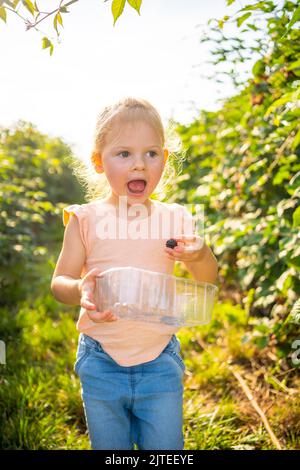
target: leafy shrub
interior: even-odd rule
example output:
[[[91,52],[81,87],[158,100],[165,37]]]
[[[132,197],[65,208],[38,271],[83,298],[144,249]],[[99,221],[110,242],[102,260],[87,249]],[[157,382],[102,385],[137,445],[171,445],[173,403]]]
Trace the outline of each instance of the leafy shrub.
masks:
[[[0,304],[12,303],[21,298],[25,295],[36,276],[36,265],[48,252],[49,245],[61,239],[62,233],[62,226],[61,219],[62,207],[69,203],[82,200],[82,194],[79,186],[67,164],[70,153],[69,147],[57,138],[50,139],[36,130],[32,124],[19,120],[15,128],[0,128],[0,205],[1,209],[0,228],[0,283],[1,295]]]
[[[245,62],[255,54],[260,54],[253,67],[251,76],[246,82],[238,83],[237,93],[224,101],[222,106],[216,111],[201,111],[198,119],[186,126],[178,124],[177,129],[188,150],[188,158],[184,165],[184,176],[179,176],[173,190],[181,202],[205,204],[205,226],[213,250],[219,261],[221,288],[232,286],[241,292],[244,305],[251,315],[274,318],[269,332],[284,335],[283,329],[279,327],[300,295],[300,203],[300,129],[299,125],[300,75],[300,30],[290,23],[295,10],[295,2],[285,2],[283,6],[269,1],[245,6],[242,13],[255,10],[260,13],[259,22],[254,20],[246,25],[238,38],[226,38],[221,29],[215,40],[215,63],[230,62],[234,51],[241,62]],[[251,45],[243,41],[242,33],[250,30],[257,34],[257,40]],[[211,41],[217,29],[212,27]],[[242,44],[238,52],[235,40]]]
[[[189,152],[184,171],[188,177],[178,179],[176,190],[183,201],[205,204],[207,227],[214,250],[220,261],[222,278],[238,286],[246,293],[253,289],[252,309],[269,313],[276,306],[291,305],[300,294],[299,272],[300,264],[299,234],[300,218],[300,131],[299,126],[300,68],[299,57],[300,31],[292,29],[284,38],[280,39],[285,31],[284,26],[289,21],[283,8],[279,17],[275,16],[270,21],[265,41],[272,45],[271,51],[254,64],[252,76],[241,92],[225,101],[221,109],[215,112],[202,111],[199,118],[189,126],[178,125],[178,130]],[[258,86],[264,84],[263,95],[259,103],[253,98]]]

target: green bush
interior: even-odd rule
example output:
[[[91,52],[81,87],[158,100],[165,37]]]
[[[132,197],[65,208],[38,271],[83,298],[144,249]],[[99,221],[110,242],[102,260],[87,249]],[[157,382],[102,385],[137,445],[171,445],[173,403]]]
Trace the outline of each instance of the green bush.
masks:
[[[12,303],[24,297],[28,291],[37,274],[36,266],[42,258],[46,256],[50,245],[61,239],[63,234],[62,219],[62,207],[69,203],[83,200],[82,192],[68,165],[68,161],[71,157],[71,149],[58,138],[51,139],[37,131],[31,123],[19,121],[15,128],[0,128],[0,205],[1,209],[0,228],[0,273],[1,305]]]
[[[177,128],[187,149],[188,158],[184,165],[184,177],[180,176],[174,186],[174,192],[183,203],[204,203],[205,211],[205,229],[214,252],[219,260],[221,289],[232,287],[241,293],[244,305],[251,315],[274,318],[269,333],[278,333],[279,327],[300,295],[300,203],[300,128],[299,124],[300,76],[300,30],[296,28],[298,22],[288,27],[295,10],[295,2],[286,2],[280,6],[274,2],[268,1],[244,7],[240,13],[255,11],[260,14],[259,21],[254,19],[239,31],[239,37],[227,38],[221,29],[213,28],[208,36],[211,41],[215,34],[213,54],[218,65],[225,61],[230,63],[235,54],[234,65],[245,62],[255,54],[260,54],[253,67],[251,75],[246,82],[237,83],[236,70],[232,77],[238,85],[237,94],[227,99],[217,111],[201,111],[199,118],[187,126],[178,124]],[[256,41],[251,45],[242,38],[250,29]]]

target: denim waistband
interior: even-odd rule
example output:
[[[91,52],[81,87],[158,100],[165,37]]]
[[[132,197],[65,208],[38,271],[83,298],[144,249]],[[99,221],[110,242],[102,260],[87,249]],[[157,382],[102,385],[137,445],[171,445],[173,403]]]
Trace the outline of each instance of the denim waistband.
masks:
[[[95,350],[105,352],[102,347],[99,341],[83,333],[80,333],[79,338],[79,343],[83,343],[84,344],[90,348]],[[164,351],[167,349],[176,350],[178,353],[180,350],[180,342],[178,338],[177,338],[175,334],[173,334],[169,342],[164,349]]]

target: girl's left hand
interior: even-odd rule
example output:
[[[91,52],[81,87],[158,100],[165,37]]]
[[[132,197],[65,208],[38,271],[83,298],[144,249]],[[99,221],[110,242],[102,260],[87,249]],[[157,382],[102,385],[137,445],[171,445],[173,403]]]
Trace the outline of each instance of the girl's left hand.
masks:
[[[203,249],[205,246],[204,239],[197,235],[192,236],[180,235],[177,237],[173,237],[174,240],[176,240],[178,245],[173,248],[174,249],[166,247],[164,249],[169,259],[176,261],[185,261],[190,262],[199,261],[203,253]]]

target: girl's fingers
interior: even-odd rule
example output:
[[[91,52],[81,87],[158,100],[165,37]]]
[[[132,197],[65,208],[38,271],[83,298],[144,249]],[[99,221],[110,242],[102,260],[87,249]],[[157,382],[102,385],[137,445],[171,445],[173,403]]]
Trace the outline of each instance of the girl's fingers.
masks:
[[[178,245],[174,248],[174,251],[180,253],[192,253],[199,250],[203,247],[204,243],[204,239],[198,235],[179,235],[178,237],[174,237],[174,238],[177,242]]]
[[[204,240],[200,238],[193,242],[195,243],[189,245],[185,247],[184,251],[187,252],[194,252],[198,251],[202,249],[204,245]]]
[[[92,291],[85,291],[87,292],[83,292],[81,299],[81,306],[88,309],[95,310],[97,309],[95,300]]]
[[[85,299],[81,301],[81,307],[85,308],[89,310],[96,310],[96,305],[93,303]]]
[[[101,312],[90,313],[89,316],[94,322],[114,321],[118,318],[109,310],[105,310],[107,311]]]
[[[163,249],[165,250],[166,254],[172,257],[174,257],[174,249],[168,248]]]
[[[179,252],[179,253],[184,251],[185,249],[184,245],[179,245],[175,247],[174,250],[175,252]]]
[[[89,295],[94,292],[96,280],[95,278],[97,277],[101,277],[101,271],[97,268],[95,268],[89,272],[82,280],[82,284],[81,289],[82,295],[86,294]]]
[[[168,259],[172,260],[170,261],[174,261],[177,259],[175,257],[170,255],[167,253],[166,255]]]
[[[95,277],[101,277],[101,272],[99,268],[94,268],[85,275],[82,280],[82,291],[92,290],[94,286],[95,282]]]
[[[107,321],[116,321],[117,319],[117,318],[113,313],[112,311],[111,314],[106,320]]]
[[[101,277],[101,270],[98,268],[94,268],[87,273],[83,279],[82,287],[81,306],[89,310],[88,314],[91,320],[95,322],[114,321],[118,318],[109,310],[102,312],[98,312],[97,309],[94,298],[95,281],[95,277]]]

